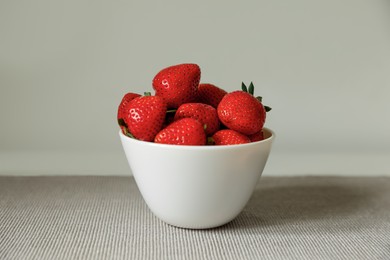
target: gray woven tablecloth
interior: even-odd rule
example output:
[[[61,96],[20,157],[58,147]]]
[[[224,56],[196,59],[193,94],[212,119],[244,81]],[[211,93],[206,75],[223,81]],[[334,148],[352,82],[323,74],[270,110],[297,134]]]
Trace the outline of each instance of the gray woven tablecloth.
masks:
[[[0,177],[0,259],[390,259],[390,178],[312,177],[262,177],[253,196],[244,211],[233,221],[222,227],[206,230],[190,230],[173,227],[162,222],[152,215],[143,200],[132,177]]]

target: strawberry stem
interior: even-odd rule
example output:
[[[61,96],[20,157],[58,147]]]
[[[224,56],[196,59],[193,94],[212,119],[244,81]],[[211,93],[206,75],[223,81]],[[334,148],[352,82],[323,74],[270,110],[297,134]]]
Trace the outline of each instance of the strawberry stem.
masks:
[[[124,134],[129,137],[135,139],[136,139],[129,131],[127,127],[123,127],[125,128],[122,130],[124,130]]]
[[[126,136],[127,136],[133,139],[137,139],[129,132],[126,132]]]
[[[151,96],[151,92],[144,92],[144,96]]]
[[[215,140],[211,137],[207,137],[207,145],[214,145],[215,144]]]
[[[242,81],[242,86],[241,84],[242,91],[243,91],[252,95],[253,97],[254,93],[254,86],[252,81],[249,86],[248,88]]]
[[[119,118],[118,121],[119,126],[127,127],[127,125],[124,120],[123,118]]]
[[[248,93],[252,95],[253,97],[254,93],[254,86],[252,81],[249,86],[248,88],[242,81],[242,85],[241,87],[243,91]],[[267,112],[271,111],[272,108],[268,106],[264,106],[264,107],[266,111]],[[261,96],[257,96],[256,99],[260,102],[262,103],[262,98]]]
[[[241,86],[242,90],[242,91],[247,92],[248,92],[248,90],[245,84],[244,83],[243,81]]]
[[[252,95],[253,97],[254,93],[254,86],[252,82],[251,82],[248,88],[248,93]]]
[[[130,132],[128,129],[128,127],[123,118],[119,118],[118,121],[119,126],[121,126],[124,134],[129,137],[135,139],[136,139]]]

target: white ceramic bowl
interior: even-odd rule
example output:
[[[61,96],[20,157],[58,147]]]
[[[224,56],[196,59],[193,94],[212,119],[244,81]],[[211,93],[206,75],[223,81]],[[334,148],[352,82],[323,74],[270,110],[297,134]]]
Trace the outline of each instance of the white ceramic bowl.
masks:
[[[227,223],[236,217],[243,209],[250,198],[261,175],[269,155],[274,137],[273,131],[265,128],[264,133],[265,140],[247,144],[223,146],[187,146],[159,144],[132,139],[119,132],[121,140],[130,167],[138,187],[149,209],[159,218],[169,224],[184,228],[200,229],[216,227]]]

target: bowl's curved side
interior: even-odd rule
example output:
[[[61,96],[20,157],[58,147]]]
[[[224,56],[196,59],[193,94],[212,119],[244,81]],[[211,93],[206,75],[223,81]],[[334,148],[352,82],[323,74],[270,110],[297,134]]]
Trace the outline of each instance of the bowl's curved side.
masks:
[[[169,224],[186,228],[209,228],[222,225],[230,221],[240,213],[250,198],[264,168],[271,149],[273,135],[264,141],[245,146],[227,147],[223,149],[208,149],[190,148],[180,149],[169,146],[151,146],[144,142],[132,140],[121,134],[121,140],[128,162],[141,193],[150,210],[158,217]]]

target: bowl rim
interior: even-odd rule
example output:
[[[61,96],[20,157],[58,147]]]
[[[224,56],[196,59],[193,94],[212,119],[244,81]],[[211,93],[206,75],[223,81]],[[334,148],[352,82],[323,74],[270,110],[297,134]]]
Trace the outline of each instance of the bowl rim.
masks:
[[[275,132],[269,128],[264,126],[263,130],[267,131],[270,135],[269,137],[260,141],[253,142],[249,143],[233,145],[181,145],[163,144],[145,141],[140,140],[129,137],[124,134],[123,133],[121,129],[119,130],[119,134],[121,138],[122,139],[132,143],[136,143],[140,145],[143,145],[153,147],[165,148],[183,150],[183,149],[204,150],[213,150],[236,149],[240,149],[245,147],[254,146],[258,145],[262,143],[272,142],[275,137]]]

